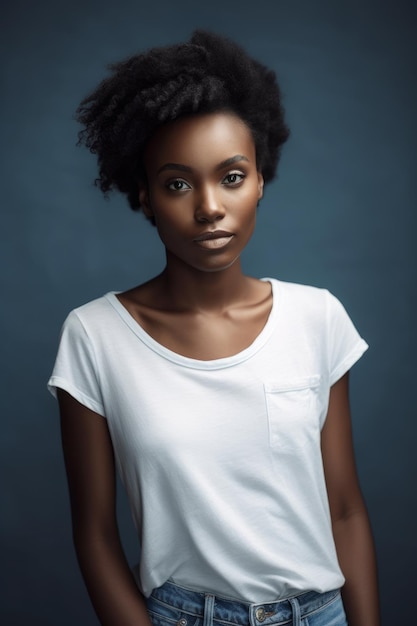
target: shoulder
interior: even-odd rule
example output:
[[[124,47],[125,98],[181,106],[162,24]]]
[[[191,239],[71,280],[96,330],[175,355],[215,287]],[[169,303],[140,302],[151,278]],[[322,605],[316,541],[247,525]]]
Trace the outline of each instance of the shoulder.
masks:
[[[112,302],[115,297],[117,292],[111,291],[100,297],[94,299],[76,307],[69,312],[67,319],[73,320],[77,319],[82,322],[86,322],[92,319],[96,319],[101,316],[106,314],[112,307]]]
[[[81,318],[87,318],[101,313],[102,311],[107,309],[109,305],[109,301],[119,292],[111,291],[101,296],[76,307],[72,310],[70,314],[74,314]]]
[[[312,299],[323,298],[325,294],[329,293],[327,289],[311,285],[286,281],[271,277],[262,278],[263,281],[269,281],[277,291],[290,296],[306,299]]]
[[[327,289],[277,280],[269,279],[272,283],[277,302],[277,320],[284,325],[287,335],[293,335],[299,338],[306,346],[310,341],[314,348],[314,352],[318,353],[319,347],[327,363],[330,384],[334,384],[360,357],[369,346],[360,335],[340,300]]]
[[[313,312],[315,310],[322,312],[330,308],[337,307],[340,302],[328,289],[320,287],[304,284],[284,281],[273,278],[265,278],[272,284],[275,297],[280,306],[294,308],[300,312],[305,311]]]
[[[73,309],[69,312],[62,326],[61,334],[69,333],[74,336],[90,336],[94,331],[101,328],[108,329],[114,322],[114,307],[117,306],[115,292],[109,292],[98,298],[92,300]]]
[[[277,310],[294,324],[306,324],[311,328],[324,330],[333,328],[338,329],[352,324],[350,317],[341,301],[331,292],[326,288],[268,278],[272,285]]]

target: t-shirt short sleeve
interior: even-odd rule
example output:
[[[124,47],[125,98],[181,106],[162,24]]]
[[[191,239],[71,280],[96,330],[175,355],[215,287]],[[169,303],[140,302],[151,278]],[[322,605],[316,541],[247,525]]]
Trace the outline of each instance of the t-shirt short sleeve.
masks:
[[[56,397],[57,388],[65,390],[79,402],[96,413],[105,416],[94,353],[89,337],[76,312],[72,311],[68,316],[62,327],[58,351],[52,374],[48,382],[48,390]]]
[[[329,375],[330,385],[332,385],[344,375],[356,362],[363,354],[368,349],[368,345],[358,332],[342,304],[335,296],[327,291],[328,305],[328,347]]]

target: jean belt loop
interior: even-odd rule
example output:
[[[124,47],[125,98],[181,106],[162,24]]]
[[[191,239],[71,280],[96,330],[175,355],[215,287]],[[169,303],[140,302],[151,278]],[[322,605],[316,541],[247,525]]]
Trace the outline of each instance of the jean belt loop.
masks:
[[[292,607],[293,615],[293,617],[292,626],[301,626],[301,613],[299,603],[297,599],[293,598],[289,600],[289,601]]]
[[[206,593],[205,596],[204,615],[204,619],[203,626],[212,626],[213,622],[214,608],[215,595]]]

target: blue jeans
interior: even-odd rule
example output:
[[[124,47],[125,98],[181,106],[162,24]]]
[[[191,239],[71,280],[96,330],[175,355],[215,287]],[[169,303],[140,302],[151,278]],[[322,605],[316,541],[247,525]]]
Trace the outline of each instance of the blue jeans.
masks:
[[[154,590],[147,600],[148,613],[153,626],[276,626],[280,625],[297,626],[347,626],[345,614],[339,589],[324,593],[308,592],[286,600],[262,604],[253,604],[225,598],[208,593],[196,592],[168,582],[159,588]]]

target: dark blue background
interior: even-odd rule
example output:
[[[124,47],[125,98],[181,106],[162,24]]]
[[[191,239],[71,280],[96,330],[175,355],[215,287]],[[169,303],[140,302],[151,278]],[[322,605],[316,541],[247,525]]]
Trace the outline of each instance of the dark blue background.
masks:
[[[228,34],[277,71],[283,88],[292,136],[284,151],[278,180],[268,187],[260,208],[258,229],[244,257],[245,270],[258,277],[267,275],[329,288],[341,299],[371,349],[352,371],[352,407],[358,466],[378,548],[384,625],[401,624],[412,619],[416,549],[415,505],[416,371],[415,295],[416,103],[415,2],[380,2],[368,0],[308,1],[206,2],[74,0],[64,2],[17,0],[2,5],[1,247],[2,411],[1,463],[4,482],[1,501],[3,625],[67,626],[96,624],[73,554],[67,493],[60,443],[56,403],[46,392],[46,382],[52,368],[60,326],[70,309],[107,291],[127,289],[163,269],[163,254],[155,233],[141,215],[131,213],[123,199],[113,196],[106,202],[91,184],[96,174],[94,157],[75,146],[77,127],[72,117],[81,98],[103,77],[106,64],[153,45],[172,43],[187,38],[196,26]],[[120,527],[130,562],[136,559],[136,542],[125,498],[120,492]]]

